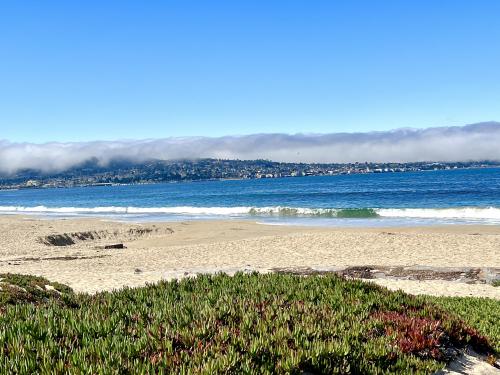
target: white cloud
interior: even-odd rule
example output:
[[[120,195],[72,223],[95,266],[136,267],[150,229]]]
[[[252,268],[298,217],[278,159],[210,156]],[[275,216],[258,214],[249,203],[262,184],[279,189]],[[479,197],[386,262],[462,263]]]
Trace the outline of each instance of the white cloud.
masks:
[[[29,168],[49,172],[63,171],[95,157],[102,166],[113,160],[124,159],[137,162],[153,159],[169,160],[174,159],[216,158],[233,159],[265,159],[288,162],[353,162],[357,161],[390,162],[431,161],[459,161],[500,160],[500,123],[490,122],[457,127],[447,127],[423,129],[399,129],[391,131],[362,133],[310,134],[260,134],[241,136],[229,136],[216,138],[204,137],[169,138],[164,139],[60,143],[56,142],[42,144],[22,143],[14,143],[7,141],[0,141],[0,172],[6,174]]]

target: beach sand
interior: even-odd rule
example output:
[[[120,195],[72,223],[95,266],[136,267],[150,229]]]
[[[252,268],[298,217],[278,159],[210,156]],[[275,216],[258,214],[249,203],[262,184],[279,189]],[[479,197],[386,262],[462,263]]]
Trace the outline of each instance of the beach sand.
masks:
[[[2,216],[0,220],[0,273],[19,273],[39,275],[68,285],[80,292],[94,292],[130,286],[140,286],[150,282],[218,271],[233,273],[240,270],[266,272],[289,272],[301,274],[332,272],[339,272],[351,277],[363,277],[392,289],[400,289],[413,294],[492,297],[500,300],[500,288],[489,284],[500,273],[500,226],[453,226],[402,228],[321,228],[265,225],[244,221],[198,221],[171,223],[150,223],[136,224],[105,221],[94,219],[43,219],[26,216]],[[125,249],[104,249],[105,245],[125,244]]]

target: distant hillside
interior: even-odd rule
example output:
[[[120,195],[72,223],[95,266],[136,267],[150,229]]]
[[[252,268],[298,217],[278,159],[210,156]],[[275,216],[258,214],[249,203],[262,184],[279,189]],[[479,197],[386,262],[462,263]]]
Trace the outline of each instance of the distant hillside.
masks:
[[[219,179],[244,179],[313,176],[345,174],[368,173],[387,173],[442,169],[473,168],[498,166],[500,163],[491,161],[473,162],[440,163],[432,162],[404,163],[363,163],[329,164],[284,163],[262,160],[231,160],[209,159],[169,161],[152,160],[147,162],[137,163],[124,160],[112,162],[104,167],[96,159],[92,159],[80,165],[63,172],[49,174],[34,170],[22,170],[12,175],[0,177],[0,187],[8,188],[64,187],[109,184],[125,184],[154,183],[176,181],[189,181]]]

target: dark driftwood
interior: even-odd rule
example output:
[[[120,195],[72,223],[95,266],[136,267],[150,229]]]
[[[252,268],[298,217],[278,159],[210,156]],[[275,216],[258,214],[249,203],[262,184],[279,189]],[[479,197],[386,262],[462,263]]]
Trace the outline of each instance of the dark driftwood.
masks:
[[[123,243],[121,243],[117,244],[105,245],[104,249],[122,249],[126,248]]]

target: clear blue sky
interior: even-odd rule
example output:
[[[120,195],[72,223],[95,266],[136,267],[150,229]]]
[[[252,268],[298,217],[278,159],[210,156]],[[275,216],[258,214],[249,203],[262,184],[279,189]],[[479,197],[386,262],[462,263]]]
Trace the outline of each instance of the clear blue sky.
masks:
[[[453,125],[500,119],[500,0],[364,1],[347,0],[177,1],[27,1],[7,0],[0,3],[0,139],[32,142],[204,135],[246,134],[260,132],[329,132],[383,130],[400,127],[421,127]]]

